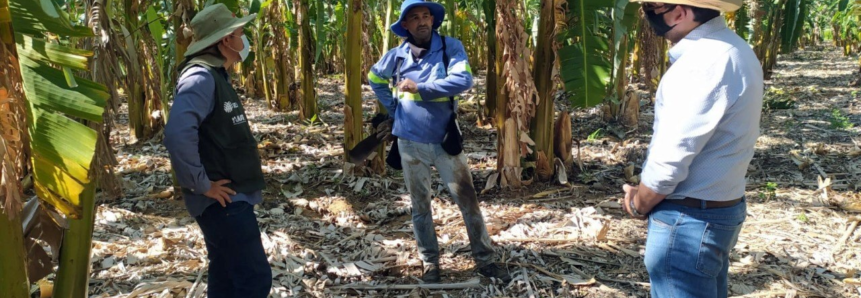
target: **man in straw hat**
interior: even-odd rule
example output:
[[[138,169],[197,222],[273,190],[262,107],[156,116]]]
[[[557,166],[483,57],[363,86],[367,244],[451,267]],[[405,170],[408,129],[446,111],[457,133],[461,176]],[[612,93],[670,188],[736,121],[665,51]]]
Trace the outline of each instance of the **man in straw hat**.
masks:
[[[165,129],[165,142],[189,213],[195,218],[203,233],[209,258],[208,297],[267,297],[271,289],[272,272],[262,245],[257,220],[252,206],[262,201],[261,191],[265,185],[256,143],[245,115],[242,103],[230,82],[227,68],[246,59],[250,48],[242,27],[255,18],[255,14],[238,18],[221,3],[205,7],[192,20],[193,41],[185,54],[185,59],[179,66],[180,74],[170,118]]]
[[[394,118],[392,134],[398,138],[391,151],[400,153],[400,159],[386,160],[394,167],[402,167],[405,181],[412,203],[413,228],[423,265],[422,280],[427,283],[437,283],[441,281],[439,247],[432,216],[431,203],[431,166],[436,167],[453,200],[460,207],[478,273],[507,282],[511,280],[510,274],[495,264],[496,254],[490,240],[478,201],[467,159],[458,140],[448,137],[455,134],[459,138],[459,129],[454,121],[456,114],[456,103],[453,97],[471,88],[473,81],[472,73],[462,43],[454,38],[440,36],[437,32],[446,14],[443,5],[429,1],[407,0],[402,3],[400,19],[391,26],[391,31],[406,40],[403,44],[389,51],[371,68],[368,78],[378,100]]]
[[[654,132],[639,186],[624,185],[623,207],[632,217],[649,220],[645,254],[645,263],[649,273],[652,297],[726,297],[729,254],[736,242],[746,215],[745,188],[745,175],[754,153],[754,146],[758,137],[763,93],[763,74],[758,60],[748,44],[727,27],[721,12],[736,11],[741,5],[743,0],[641,0],[644,13],[656,34],[668,39],[675,45],[668,51],[672,65],[661,80],[656,94]]]

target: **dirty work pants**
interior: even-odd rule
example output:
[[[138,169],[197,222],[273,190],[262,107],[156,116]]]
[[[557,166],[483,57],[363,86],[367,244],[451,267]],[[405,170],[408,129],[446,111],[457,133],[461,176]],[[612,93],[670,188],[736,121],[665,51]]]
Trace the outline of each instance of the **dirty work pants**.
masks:
[[[658,298],[670,297],[683,298],[693,297],[702,298],[725,298],[728,294],[728,282],[729,254],[736,243],[746,215],[746,199],[731,207],[709,209],[688,207],[667,202],[661,202],[649,213],[648,232],[645,251],[645,264],[648,271],[651,284],[651,296]]]
[[[253,210],[253,205],[243,201],[229,203],[226,208],[217,203],[211,205],[199,216],[195,218],[202,231],[206,245],[209,261],[207,294],[209,298],[241,297],[246,298],[263,298],[269,295],[272,282],[272,272],[262,244],[257,220]]]
[[[473,257],[478,268],[493,263],[495,255],[478,202],[476,192],[469,169],[466,155],[462,153],[456,156],[450,155],[444,151],[440,144],[426,144],[398,138],[398,145],[403,168],[403,173],[412,203],[412,214],[413,228],[422,261],[426,264],[439,264],[439,247],[432,216],[431,201],[431,166],[435,166],[443,182],[447,187],[454,201],[458,206],[462,214],[467,231]]]

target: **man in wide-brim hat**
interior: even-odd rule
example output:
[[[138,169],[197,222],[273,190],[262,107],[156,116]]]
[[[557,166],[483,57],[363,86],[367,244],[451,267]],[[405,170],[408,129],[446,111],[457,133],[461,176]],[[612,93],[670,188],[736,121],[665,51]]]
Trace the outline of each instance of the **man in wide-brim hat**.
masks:
[[[248,41],[243,32],[243,27],[255,18],[255,14],[238,18],[221,3],[203,8],[192,20],[193,42],[188,48],[183,62],[179,65],[180,75],[169,120],[166,126],[164,143],[169,152],[172,165],[189,213],[194,217],[203,233],[209,260],[207,297],[244,297],[258,298],[267,297],[271,289],[272,273],[261,241],[257,218],[253,211],[254,205],[262,201],[261,191],[265,186],[257,144],[251,132],[242,103],[230,82],[226,68],[247,58],[250,48]]]
[[[639,186],[624,185],[623,207],[633,218],[648,219],[648,233],[645,252],[645,264],[649,273],[652,297],[728,297],[729,254],[736,242],[746,215],[745,178],[758,136],[763,93],[763,74],[758,60],[748,44],[727,27],[721,13],[735,11],[741,6],[743,0],[641,0],[643,12],[657,35],[666,37],[674,44],[668,53],[672,65],[662,78],[656,94],[654,130]]]
[[[423,266],[422,281],[428,283],[437,283],[441,281],[440,252],[432,214],[432,167],[436,168],[443,183],[448,189],[452,199],[460,208],[470,245],[470,249],[479,274],[506,282],[512,280],[506,269],[495,264],[498,258],[490,239],[477,197],[466,154],[457,146],[457,142],[444,142],[457,126],[452,124],[456,116],[457,105],[454,97],[472,88],[473,76],[463,44],[455,38],[440,35],[437,31],[446,15],[443,5],[429,1],[407,0],[402,3],[400,19],[391,26],[392,32],[406,40],[403,44],[388,51],[370,70],[368,78],[378,100],[393,118],[393,129],[390,133],[398,138],[390,151],[399,153],[400,158],[387,158],[387,163],[397,168],[402,168],[405,182],[411,198],[413,228]]]

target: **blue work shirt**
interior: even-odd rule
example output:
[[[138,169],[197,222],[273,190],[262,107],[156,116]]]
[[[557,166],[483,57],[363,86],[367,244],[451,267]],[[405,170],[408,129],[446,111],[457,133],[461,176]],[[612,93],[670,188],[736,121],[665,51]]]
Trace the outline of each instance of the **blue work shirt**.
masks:
[[[204,195],[211,187],[210,181],[200,160],[200,155],[198,150],[199,138],[198,130],[201,124],[214,109],[215,101],[215,81],[210,72],[203,67],[195,66],[187,70],[180,78],[178,82],[174,102],[171,108],[169,121],[166,125],[164,135],[164,144],[169,152],[171,163],[180,186],[190,191],[183,191],[184,201],[189,213],[195,217],[201,215],[206,208],[213,204],[219,202]],[[239,193],[230,196],[232,202],[244,201],[253,205],[262,202],[262,191],[258,191],[251,193]]]
[[[395,119],[392,133],[397,137],[421,143],[441,143],[445,135],[448,122],[453,113],[449,97],[457,95],[471,88],[473,83],[472,72],[462,43],[453,37],[446,37],[446,46],[449,59],[448,75],[444,69],[441,36],[434,30],[431,40],[430,49],[418,58],[414,58],[410,46],[407,42],[387,52],[371,69],[368,75],[369,82],[379,101]],[[392,79],[396,77],[400,80],[409,79],[417,83],[418,93],[400,92],[391,88]],[[401,60],[397,77],[394,73],[395,65]]]

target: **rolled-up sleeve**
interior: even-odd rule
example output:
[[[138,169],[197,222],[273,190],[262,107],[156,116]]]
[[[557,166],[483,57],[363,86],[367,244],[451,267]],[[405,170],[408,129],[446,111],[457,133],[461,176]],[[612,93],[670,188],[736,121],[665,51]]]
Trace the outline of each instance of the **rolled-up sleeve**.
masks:
[[[210,188],[210,181],[200,160],[199,149],[199,137],[198,133],[200,125],[212,111],[214,107],[214,94],[215,84],[214,79],[207,69],[197,67],[189,70],[179,81],[174,102],[171,108],[170,117],[165,129],[165,135],[164,144],[170,155],[170,160],[180,186],[189,190],[195,194],[205,194]]]
[[[738,92],[733,86],[733,66],[731,60],[718,58],[686,69],[681,69],[671,77],[665,77],[658,95],[662,110],[659,121],[656,119],[653,136],[649,148],[649,152],[641,178],[642,184],[660,194],[668,195],[673,193],[677,185],[686,179],[692,162],[710,140],[729,107],[738,99]]]
[[[444,78],[428,82],[417,84],[418,94],[424,99],[429,99],[444,98],[458,95],[472,87],[473,83],[473,77],[471,68],[469,64],[467,55],[461,42],[455,39],[448,38],[447,45],[449,54],[449,66],[447,71],[448,75]]]

